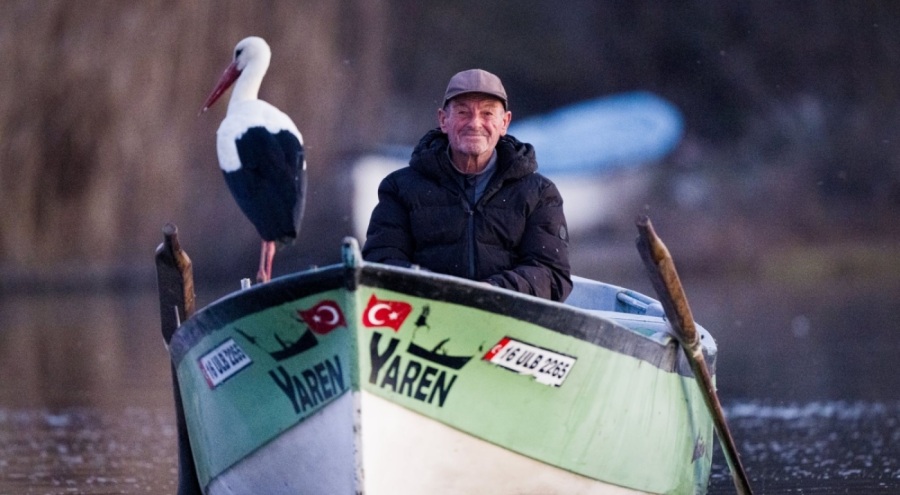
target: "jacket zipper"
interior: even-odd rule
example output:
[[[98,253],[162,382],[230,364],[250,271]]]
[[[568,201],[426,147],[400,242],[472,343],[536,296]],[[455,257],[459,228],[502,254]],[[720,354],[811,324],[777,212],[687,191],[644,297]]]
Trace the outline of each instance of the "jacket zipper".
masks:
[[[474,206],[470,203],[468,203],[468,223],[467,227],[468,249],[468,265],[469,279],[474,279],[476,274],[476,265],[475,258],[476,254],[474,234],[475,230],[474,221]]]
[[[494,181],[492,179],[481,198],[476,202],[465,193],[468,218],[467,232],[468,242],[467,240],[469,257],[468,278],[474,281],[476,276],[476,253],[475,230],[474,219],[477,203],[483,203],[496,192],[495,187],[491,187]]]

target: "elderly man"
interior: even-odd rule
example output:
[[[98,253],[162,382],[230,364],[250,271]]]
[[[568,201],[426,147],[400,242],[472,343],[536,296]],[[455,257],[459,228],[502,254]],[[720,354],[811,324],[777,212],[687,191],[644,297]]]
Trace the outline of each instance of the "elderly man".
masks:
[[[499,78],[485,70],[473,69],[458,73],[451,78],[438,113],[439,128],[429,131],[414,149],[408,166],[392,173],[383,180],[378,189],[379,201],[372,214],[363,251],[365,260],[403,266],[418,265],[429,270],[466,278],[556,301],[563,301],[572,290],[568,257],[568,236],[561,195],[553,182],[538,173],[533,147],[506,133],[511,120],[506,92]]]

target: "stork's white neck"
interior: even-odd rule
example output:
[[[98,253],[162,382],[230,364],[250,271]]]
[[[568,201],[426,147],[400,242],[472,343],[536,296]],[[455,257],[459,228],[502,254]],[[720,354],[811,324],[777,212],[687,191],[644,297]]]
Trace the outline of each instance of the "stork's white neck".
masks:
[[[261,53],[255,57],[248,61],[234,85],[229,103],[229,111],[235,103],[258,99],[259,90],[263,79],[269,66],[271,56],[270,53]]]

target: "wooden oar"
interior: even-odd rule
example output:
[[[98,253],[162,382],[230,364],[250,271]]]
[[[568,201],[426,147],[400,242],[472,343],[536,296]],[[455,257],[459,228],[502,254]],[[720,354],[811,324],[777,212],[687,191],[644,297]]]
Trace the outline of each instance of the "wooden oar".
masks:
[[[170,223],[163,227],[164,242],[157,248],[155,258],[157,273],[162,333],[167,347],[173,335],[182,322],[193,314],[195,307],[195,301],[191,261],[179,244],[176,226]],[[190,445],[176,370],[173,362],[171,366],[178,437],[178,495],[202,495]]]
[[[702,351],[700,340],[685,293],[675,268],[674,262],[667,248],[656,234],[649,217],[641,216],[636,223],[639,233],[637,246],[650,278],[663,306],[667,317],[686,355],[707,407],[711,415],[738,494],[753,494],[734,441],[729,429]]]

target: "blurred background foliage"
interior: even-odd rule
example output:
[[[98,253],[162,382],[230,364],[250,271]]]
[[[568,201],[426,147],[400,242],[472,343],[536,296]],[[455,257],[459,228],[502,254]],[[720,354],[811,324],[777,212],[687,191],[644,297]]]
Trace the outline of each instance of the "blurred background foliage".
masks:
[[[608,277],[617,261],[606,254],[625,249],[634,268],[640,265],[632,246],[634,215],[648,213],[680,263],[690,270],[732,270],[798,278],[812,272],[897,273],[900,199],[900,104],[900,4],[889,0],[792,2],[650,1],[425,0],[113,1],[8,1],[0,22],[0,194],[0,288],[30,283],[40,286],[127,286],[153,283],[152,253],[164,222],[175,222],[202,278],[253,276],[258,250],[258,236],[231,200],[216,163],[214,134],[227,106],[221,103],[200,117],[197,110],[230,59],[235,43],[249,34],[267,38],[274,56],[260,95],[292,116],[306,139],[310,184],[302,241],[276,257],[276,274],[337,261],[339,240],[352,233],[349,170],[356,156],[392,144],[411,145],[435,123],[436,109],[448,78],[458,70],[480,66],[501,76],[510,95],[514,120],[589,98],[638,89],[651,91],[674,103],[684,113],[686,129],[682,144],[658,166],[647,169],[653,192],[622,206],[620,220],[588,232],[573,232],[576,271],[591,276]],[[816,263],[817,269],[798,270],[797,263]]]

